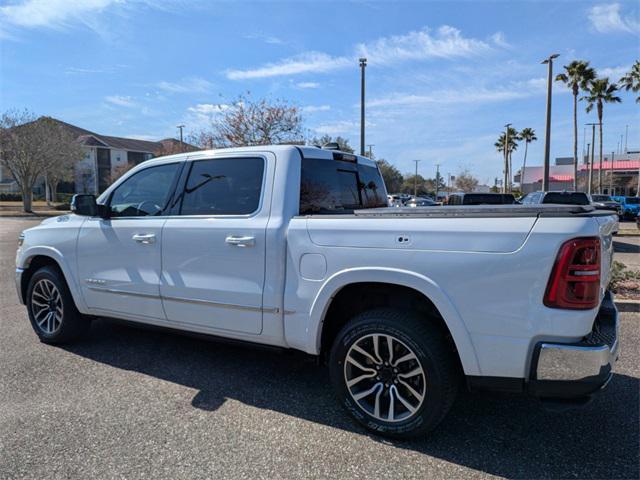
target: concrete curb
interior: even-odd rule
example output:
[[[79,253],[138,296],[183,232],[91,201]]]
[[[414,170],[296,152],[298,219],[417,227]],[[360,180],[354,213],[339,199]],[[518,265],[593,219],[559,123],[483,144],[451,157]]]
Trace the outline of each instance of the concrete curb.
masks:
[[[619,312],[628,313],[626,312],[635,313],[640,313],[640,300],[615,300],[615,304]]]

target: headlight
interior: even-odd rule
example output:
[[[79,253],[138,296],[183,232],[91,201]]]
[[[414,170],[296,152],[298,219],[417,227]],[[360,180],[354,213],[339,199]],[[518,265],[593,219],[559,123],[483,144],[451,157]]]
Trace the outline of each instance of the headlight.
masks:
[[[18,246],[21,247],[23,245],[25,237],[24,233],[21,233],[18,238]]]

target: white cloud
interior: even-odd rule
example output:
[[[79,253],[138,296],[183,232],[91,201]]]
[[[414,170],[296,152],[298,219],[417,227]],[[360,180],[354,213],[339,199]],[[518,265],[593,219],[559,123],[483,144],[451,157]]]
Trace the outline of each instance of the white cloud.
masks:
[[[67,26],[70,21],[82,20],[83,15],[93,12],[99,12],[117,1],[115,0],[24,0],[20,2],[0,7],[0,16],[5,22],[22,27],[51,27],[56,28]]]
[[[199,104],[188,108],[188,111],[198,114],[207,115],[214,115],[225,111],[229,109],[231,105],[223,104]]]
[[[113,95],[105,97],[105,101],[114,105],[125,107],[132,107],[136,106],[135,101],[129,96],[125,96]]]
[[[408,60],[420,60],[434,58],[471,57],[484,54],[492,49],[489,44],[481,40],[464,37],[458,29],[444,24],[433,33],[428,28],[418,31],[412,31],[405,35],[386,37],[381,38],[370,44],[359,44],[356,48],[358,55],[367,57],[372,65],[390,64]]]
[[[318,52],[308,52],[303,54],[288,58],[276,63],[271,63],[257,69],[241,70],[230,70],[226,72],[227,78],[234,80],[240,80],[260,78],[266,78],[287,75],[292,75],[311,72],[326,72],[347,66],[352,63],[347,57],[333,57],[324,53]]]
[[[493,46],[482,40],[464,37],[459,30],[451,26],[443,25],[433,32],[427,28],[402,35],[383,37],[371,43],[355,45],[353,54],[345,56],[334,56],[321,52],[308,52],[257,68],[244,70],[233,69],[226,72],[227,78],[234,80],[242,80],[308,73],[323,73],[350,66],[357,66],[358,57],[366,56],[371,65],[387,65],[409,60],[423,60],[433,58],[459,58],[483,55],[493,50]],[[503,34],[499,33],[493,36],[494,45],[506,44]]]
[[[162,81],[155,84],[155,87],[163,91],[170,93],[204,93],[209,92],[213,88],[214,84],[207,80],[199,77],[187,77],[175,82]]]
[[[627,66],[608,67],[597,70],[599,77],[609,77],[612,81],[616,81],[627,73],[631,70],[631,65],[625,65]]]
[[[359,123],[351,121],[338,121],[333,123],[325,124],[319,126],[314,129],[317,133],[321,134],[325,134],[333,136],[338,135],[343,135],[359,131]]]
[[[323,111],[328,111],[332,108],[328,105],[311,106],[313,105],[309,106],[302,107],[302,111],[306,113],[311,113]]]
[[[506,41],[506,38],[503,32],[499,31],[495,33],[491,36],[491,38],[492,42],[496,45],[503,48],[508,48],[512,46]]]
[[[430,104],[451,104],[486,103],[511,100],[527,96],[526,91],[521,91],[506,89],[491,90],[479,88],[465,90],[441,90],[428,95],[414,94],[393,94],[389,96],[371,100],[366,105],[371,108],[394,106],[410,106]]]
[[[636,33],[640,31],[640,22],[632,16],[623,17],[620,12],[621,5],[618,3],[602,4],[596,5],[589,9],[588,13],[588,17],[594,29],[601,33],[615,33],[619,32],[628,33]]]
[[[320,84],[316,82],[300,82],[296,84],[296,87],[302,89],[313,89],[317,88],[321,85]]]
[[[264,43],[276,45],[281,45],[285,43],[283,40],[275,36],[267,35],[258,33],[251,34],[245,35],[245,38],[251,40],[256,40],[263,41]]]

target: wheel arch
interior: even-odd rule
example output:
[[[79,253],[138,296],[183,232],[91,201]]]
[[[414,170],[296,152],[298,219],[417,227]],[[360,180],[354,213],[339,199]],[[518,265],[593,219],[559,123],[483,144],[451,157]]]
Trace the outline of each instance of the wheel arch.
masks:
[[[20,279],[22,300],[26,304],[26,298],[29,282],[36,271],[45,266],[49,265],[58,269],[61,273],[68,287],[75,304],[79,311],[86,311],[85,305],[73,276],[71,270],[63,258],[60,252],[55,249],[47,247],[37,247],[31,249],[23,256],[22,265],[23,272]]]
[[[319,353],[326,351],[330,346],[337,332],[345,322],[344,315],[337,319],[335,313],[345,304],[350,304],[354,301],[355,293],[362,294],[371,289],[371,295],[365,295],[371,300],[371,304],[365,303],[364,307],[371,308],[379,305],[382,293],[394,300],[385,306],[399,306],[429,310],[445,329],[455,348],[463,370],[466,375],[480,375],[479,363],[470,336],[462,319],[452,303],[444,292],[434,281],[423,275],[409,271],[386,268],[359,268],[336,273],[325,282],[315,298],[310,311],[310,332],[315,332],[315,344],[312,349]]]

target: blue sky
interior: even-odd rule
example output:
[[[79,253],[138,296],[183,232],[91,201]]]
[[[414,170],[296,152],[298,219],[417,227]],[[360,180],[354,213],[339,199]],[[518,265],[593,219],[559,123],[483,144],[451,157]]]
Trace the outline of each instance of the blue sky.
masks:
[[[346,136],[356,148],[359,144],[359,55],[367,56],[367,143],[375,144],[373,153],[392,162],[403,172],[412,171],[414,159],[421,159],[420,170],[426,176],[433,176],[436,162],[441,164],[441,172],[454,174],[467,167],[485,183],[500,175],[503,164],[493,145],[504,124],[534,128],[540,140],[529,147],[529,163],[541,164],[544,136],[546,67],[539,62],[551,53],[560,53],[555,72],[573,59],[588,59],[601,75],[617,80],[640,55],[640,26],[638,2],[539,1],[397,2],[224,2],[173,0],[0,0],[0,110],[23,108],[54,117],[100,133],[149,139],[176,136],[176,125],[183,123],[190,132],[206,126],[226,104],[247,90],[255,97],[285,98],[302,108],[306,127],[313,133]],[[629,147],[640,147],[640,110],[630,93],[622,92],[623,104],[605,106],[605,152],[613,151],[629,124]],[[561,84],[554,85],[551,157],[572,155],[571,96]],[[580,124],[597,120],[580,105]],[[523,147],[514,156],[514,169],[521,162]]]

